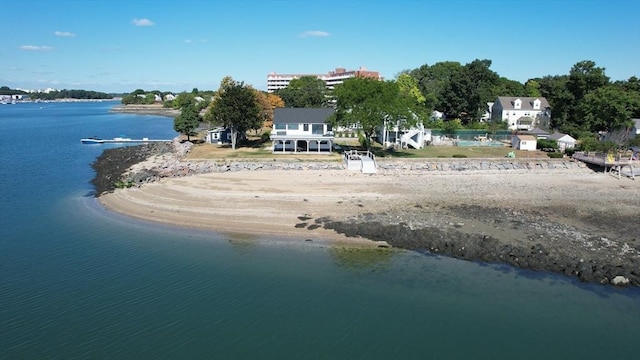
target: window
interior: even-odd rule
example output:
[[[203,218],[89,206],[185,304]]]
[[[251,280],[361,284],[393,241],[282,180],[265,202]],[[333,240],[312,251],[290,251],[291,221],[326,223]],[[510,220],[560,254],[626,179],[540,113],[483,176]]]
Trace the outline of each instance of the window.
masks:
[[[276,130],[286,130],[286,124],[280,123],[278,123],[274,125]]]
[[[299,124],[288,124],[288,130],[299,130]]]
[[[303,124],[303,131],[308,132],[309,130],[309,124]]]

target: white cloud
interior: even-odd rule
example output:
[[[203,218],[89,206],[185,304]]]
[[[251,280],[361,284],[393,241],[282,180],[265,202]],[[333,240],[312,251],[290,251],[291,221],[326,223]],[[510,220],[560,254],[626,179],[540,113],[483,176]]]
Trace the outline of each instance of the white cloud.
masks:
[[[153,26],[154,24],[154,22],[150,20],[145,18],[141,19],[134,18],[131,23],[137,26]]]
[[[327,37],[331,34],[327,33],[329,32],[317,30],[313,30],[311,31],[307,31],[299,35],[303,38],[308,37]]]
[[[76,34],[71,32],[55,31],[54,34],[55,35],[59,37],[75,37],[76,35]]]
[[[188,44],[193,43],[193,41],[189,39],[187,39],[183,42],[188,43],[190,43]]]
[[[53,47],[47,46],[41,46],[27,45],[23,45],[19,47],[21,50],[30,51],[50,51],[54,49]]]

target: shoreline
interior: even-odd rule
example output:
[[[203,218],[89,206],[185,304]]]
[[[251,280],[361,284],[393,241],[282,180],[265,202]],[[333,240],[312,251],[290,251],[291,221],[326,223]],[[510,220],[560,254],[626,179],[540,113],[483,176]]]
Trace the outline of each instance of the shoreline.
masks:
[[[165,108],[161,105],[141,105],[137,104],[123,105],[122,104],[113,106],[110,111],[118,113],[125,113],[143,115],[153,115],[170,117],[175,118],[180,114],[180,110]]]
[[[433,172],[394,167],[372,175],[333,169],[297,168],[293,170],[271,169],[210,172],[191,176],[161,176],[156,172],[152,180],[132,187],[99,194],[99,202],[109,210],[145,220],[224,233],[282,236],[307,241],[323,241],[343,246],[392,247],[451,256],[467,260],[509,264],[521,268],[558,273],[576,277],[583,281],[608,284],[640,286],[640,228],[637,216],[640,212],[640,182],[621,181],[583,167],[496,171],[477,170]],[[156,159],[138,164],[135,173],[145,175],[167,166],[168,159]]]

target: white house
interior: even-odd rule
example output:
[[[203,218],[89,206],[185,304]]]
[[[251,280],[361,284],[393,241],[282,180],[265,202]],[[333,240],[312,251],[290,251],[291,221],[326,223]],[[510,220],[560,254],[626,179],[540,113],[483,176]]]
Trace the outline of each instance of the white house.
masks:
[[[401,129],[398,125],[392,126],[386,125],[377,135],[378,140],[384,147],[398,146],[402,148],[411,147],[415,149],[422,149],[426,144],[432,140],[431,133],[431,129],[425,129],[422,123],[418,123],[417,125],[407,129]]]
[[[576,143],[576,139],[567,134],[559,133],[554,133],[549,136],[549,140],[554,140],[556,141],[558,145],[558,149],[563,153],[566,149],[570,149],[575,147]]]
[[[535,136],[531,135],[514,135],[512,138],[512,148],[519,150],[536,151],[537,145],[537,140]]]
[[[551,114],[550,108],[546,99],[542,97],[498,97],[491,108],[491,119],[495,121],[502,121],[507,122],[509,130],[531,130],[537,127],[544,129],[548,129],[550,124]]]
[[[164,100],[167,101],[174,101],[176,97],[175,95],[171,94],[167,94],[166,96],[165,94]]]
[[[295,153],[299,154],[310,153],[332,153],[334,138],[332,128],[329,120],[335,110],[331,108],[274,108],[273,129],[270,136],[272,143],[272,151],[275,153]]]

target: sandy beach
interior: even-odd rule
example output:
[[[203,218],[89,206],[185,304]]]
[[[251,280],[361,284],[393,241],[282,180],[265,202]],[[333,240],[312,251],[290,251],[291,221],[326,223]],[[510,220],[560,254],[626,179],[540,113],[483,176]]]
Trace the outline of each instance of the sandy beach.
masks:
[[[245,233],[290,235],[294,237],[338,237],[330,233],[311,232],[298,224],[314,219],[328,217],[334,220],[343,220],[366,213],[382,213],[415,206],[441,208],[470,205],[486,208],[502,208],[525,213],[542,212],[559,221],[564,221],[576,226],[595,227],[603,233],[623,235],[615,225],[608,229],[607,224],[614,225],[615,220],[640,215],[640,182],[627,179],[619,180],[612,176],[582,168],[567,172],[555,171],[500,173],[422,173],[417,171],[385,172],[371,175],[343,170],[269,170],[214,173],[178,178],[168,178],[139,187],[120,189],[100,197],[100,201],[109,209],[139,218],[195,228]],[[640,229],[631,230],[627,235],[630,240],[638,237]],[[592,223],[597,214],[607,222],[600,224]]]

